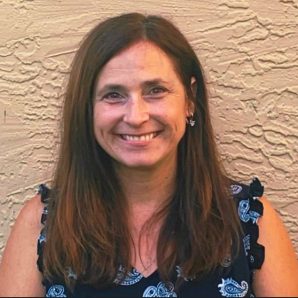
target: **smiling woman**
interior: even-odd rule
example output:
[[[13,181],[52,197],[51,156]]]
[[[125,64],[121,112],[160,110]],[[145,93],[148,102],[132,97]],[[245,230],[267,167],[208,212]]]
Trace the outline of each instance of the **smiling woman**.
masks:
[[[158,166],[161,171],[163,163],[168,170],[170,163],[173,171],[175,171],[177,160],[177,154],[178,144],[185,132],[186,123],[185,119],[192,113],[191,102],[186,96],[183,85],[176,72],[172,61],[160,48],[147,41],[139,41],[121,52],[110,60],[103,68],[98,77],[94,107],[94,126],[95,136],[99,144],[117,163],[113,164],[115,168],[126,166],[136,168],[141,167]]]
[[[84,39],[74,58],[65,97],[61,146],[51,189],[41,184],[38,194],[26,204],[19,215],[8,241],[0,268],[0,296],[93,297],[250,297],[254,295],[267,296],[298,296],[298,266],[294,251],[284,226],[267,200],[263,196],[263,187],[257,178],[248,186],[231,180],[226,175],[219,160],[210,119],[208,101],[203,72],[197,57],[185,37],[172,23],[161,17],[132,13],[111,18],[97,25]]]

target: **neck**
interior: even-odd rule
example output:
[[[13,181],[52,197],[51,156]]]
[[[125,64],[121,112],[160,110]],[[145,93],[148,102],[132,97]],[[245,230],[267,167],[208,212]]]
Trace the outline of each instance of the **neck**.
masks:
[[[132,257],[132,265],[146,277],[156,269],[156,248],[158,240],[160,228],[163,218],[156,218],[149,225],[146,225],[152,218],[156,212],[162,208],[165,203],[173,194],[175,190],[176,174],[176,159],[173,159],[172,162],[166,162],[154,168],[130,168],[118,165],[115,165],[116,172],[127,200],[128,210],[128,223],[131,237],[132,237],[131,249]]]
[[[176,165],[170,164],[166,164],[157,168],[147,169],[127,168],[121,167],[117,168],[117,173],[123,188],[124,193],[128,201],[128,207],[139,206],[152,206],[153,208],[157,208],[169,198],[173,193],[175,189]]]
[[[176,163],[168,163],[163,166],[158,167],[154,169],[141,169],[117,167],[117,173],[123,188],[124,193],[127,199],[129,214],[129,226],[132,239],[132,265],[145,276],[150,275],[156,268],[156,246],[158,241],[159,229],[163,218],[155,219],[153,225],[149,225],[149,230],[146,224],[152,217],[173,194],[175,190],[176,170]],[[146,226],[147,228],[143,229]]]

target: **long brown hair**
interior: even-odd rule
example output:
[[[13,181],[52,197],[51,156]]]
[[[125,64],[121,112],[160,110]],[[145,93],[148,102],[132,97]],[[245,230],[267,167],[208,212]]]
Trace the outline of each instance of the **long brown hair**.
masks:
[[[99,73],[105,64],[122,50],[141,40],[150,41],[163,50],[172,60],[189,99],[193,102],[195,110],[194,119],[197,125],[188,128],[179,144],[176,189],[172,198],[163,209],[164,219],[160,232],[157,247],[157,260],[159,272],[164,280],[169,279],[176,265],[180,265],[185,276],[199,276],[217,267],[231,249],[231,243],[238,243],[239,225],[234,206],[228,187],[228,182],[224,172],[220,165],[209,114],[206,88],[202,68],[195,53],[182,33],[170,22],[159,16],[147,16],[137,13],[130,13],[108,19],[96,26],[84,39],[73,61],[64,103],[62,138],[59,157],[53,183],[54,195],[50,201],[47,225],[47,240],[44,252],[44,273],[47,278],[63,279],[69,286],[71,282],[67,274],[67,269],[71,268],[77,275],[77,281],[98,286],[106,286],[112,283],[116,276],[120,264],[128,270],[131,263],[130,241],[131,237],[128,228],[126,200],[113,166],[111,158],[96,142],[93,129],[93,95],[95,83]],[[195,97],[191,88],[191,77],[196,79],[197,85]]]

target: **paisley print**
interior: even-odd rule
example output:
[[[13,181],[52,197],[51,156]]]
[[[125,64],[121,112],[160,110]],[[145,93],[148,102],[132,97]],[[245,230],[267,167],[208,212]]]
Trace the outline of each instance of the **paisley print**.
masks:
[[[219,290],[222,296],[227,297],[243,297],[247,294],[248,290],[248,284],[246,281],[242,281],[240,286],[235,280],[231,279],[233,278],[230,278],[226,279],[222,279],[222,283],[218,285]]]
[[[116,278],[114,281],[114,283],[127,286],[135,284],[140,281],[143,277],[143,275],[133,268],[131,272],[128,272],[127,276],[123,279],[123,275],[125,271],[123,267],[121,265],[118,270],[118,273]]]
[[[163,282],[159,282],[157,286],[150,286],[146,288],[144,292],[142,297],[177,297],[177,295],[174,291],[174,287],[173,283],[169,282],[165,283]]]
[[[251,220],[253,224],[257,223],[257,221],[260,216],[260,214],[255,211],[251,210],[250,211],[250,206],[249,199],[245,200],[241,200],[239,204],[238,211],[239,216],[242,221],[246,223],[250,220]]]
[[[42,232],[39,236],[38,241],[40,244],[46,241],[46,237]]]
[[[247,186],[243,184],[239,185],[235,182],[231,186],[231,193],[232,193],[238,208],[238,213],[244,233],[241,237],[243,242],[243,249],[240,250],[239,256],[234,259],[234,255],[227,255],[222,261],[218,270],[215,271],[216,276],[210,273],[202,282],[198,281],[192,281],[196,278],[185,275],[181,267],[176,265],[176,275],[173,271],[173,280],[166,282],[162,281],[158,271],[150,276],[145,278],[141,273],[134,269],[129,272],[125,273],[124,267],[120,266],[110,293],[109,288],[103,293],[100,289],[96,289],[91,286],[80,284],[75,273],[71,268],[67,267],[65,272],[67,277],[77,281],[73,296],[80,297],[83,293],[85,297],[105,297],[109,296],[118,297],[124,296],[129,297],[178,297],[178,293],[174,286],[174,282],[177,280],[174,275],[183,283],[179,296],[205,297],[207,292],[209,297],[254,297],[251,287],[251,281],[254,271],[260,268],[264,259],[264,249],[257,243],[258,231],[257,220],[263,213],[263,206],[261,201],[255,199],[260,192],[258,184],[252,190]],[[70,292],[65,284],[56,284],[46,279],[44,280],[46,297],[67,297]],[[41,232],[37,242],[37,247],[38,259],[37,264],[40,271],[43,272],[43,250],[46,239],[46,228],[44,227]],[[47,206],[48,202],[48,198],[44,194],[42,201],[45,205],[41,220],[42,224],[45,225],[47,220],[48,212]],[[238,270],[234,270],[236,265]]]
[[[50,287],[46,294],[46,297],[67,297],[64,292],[65,291],[64,286],[60,285],[54,285]]]
[[[242,190],[242,187],[239,185],[233,184],[229,187],[231,187],[231,191],[233,195],[239,194]]]

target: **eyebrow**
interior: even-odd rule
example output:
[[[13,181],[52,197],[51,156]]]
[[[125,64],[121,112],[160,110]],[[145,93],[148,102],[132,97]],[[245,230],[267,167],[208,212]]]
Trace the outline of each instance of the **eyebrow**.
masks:
[[[123,85],[119,84],[106,84],[101,89],[100,88],[96,94],[96,97],[100,97],[101,96],[107,92],[127,92],[127,88]],[[155,78],[157,79],[147,80],[141,83],[141,87],[144,88],[146,88],[154,86],[160,84],[169,84],[169,82],[159,78]]]
[[[145,81],[141,84],[143,88],[149,87],[161,84],[168,84],[170,83],[166,81],[158,78],[156,79]]]

